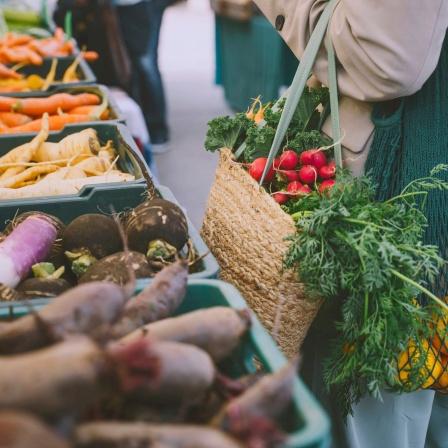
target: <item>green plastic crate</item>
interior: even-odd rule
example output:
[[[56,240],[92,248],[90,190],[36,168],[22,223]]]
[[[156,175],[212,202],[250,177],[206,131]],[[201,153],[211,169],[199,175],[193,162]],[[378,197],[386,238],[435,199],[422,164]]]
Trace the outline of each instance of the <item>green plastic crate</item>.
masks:
[[[283,429],[288,433],[288,438],[284,446],[290,448],[328,448],[330,444],[330,422],[329,417],[298,376],[294,384],[293,399],[281,420]],[[257,371],[254,365],[254,357],[258,360],[266,372],[273,372],[279,370],[287,361],[255,315],[251,311],[252,325],[248,337],[244,340],[230,358],[226,360],[219,366],[225,374],[236,377]],[[189,279],[186,296],[176,314],[182,314],[199,309],[217,306],[226,306],[238,309],[247,309],[248,306],[236,288],[230,284],[216,279]],[[13,318],[29,313],[29,308],[25,306],[16,306],[12,314]],[[8,317],[12,307],[5,303],[0,303],[0,317]],[[33,308],[38,309],[44,302],[31,301]]]
[[[264,17],[255,17],[247,21],[240,21],[216,15],[215,33],[216,45],[216,82],[223,85],[226,102],[237,111],[245,111],[257,96],[261,95],[263,103],[272,102],[279,98],[279,91],[282,86],[288,86],[291,82],[298,65],[298,61],[270,22]]]
[[[100,184],[114,187],[123,184],[140,184],[147,185],[147,181],[152,177],[152,173],[147,165],[141,152],[135,142],[128,129],[124,124],[116,122],[104,122],[93,122],[87,125],[84,123],[67,126],[61,131],[50,133],[47,141],[52,142],[58,142],[66,136],[80,131],[87,128],[91,128],[95,129],[101,142],[106,142],[111,139],[119,156],[117,164],[118,168],[122,171],[133,175],[135,180],[122,183],[118,183]],[[11,210],[22,208],[37,206],[41,204],[56,203],[68,203],[78,197],[85,197],[93,186],[85,185],[78,194],[54,196],[46,196],[30,198],[8,199],[2,199],[0,194],[0,219]],[[12,149],[28,142],[33,138],[34,134],[12,134],[0,136],[0,156],[4,155]]]
[[[68,83],[63,83],[56,80],[61,80],[65,72],[72,64],[76,58],[75,54],[74,56],[61,57],[57,57],[57,63],[56,67],[55,80],[45,92],[52,94],[55,89],[60,87],[65,89],[87,85],[95,84],[97,80],[88,63],[82,58],[80,58],[75,72],[78,79],[79,80]],[[29,64],[17,69],[17,72],[27,77],[33,74],[37,75],[44,79],[46,78],[51,68],[53,58],[44,58],[42,65],[38,66]],[[35,93],[41,93],[44,91],[38,90],[31,90],[33,91],[15,92],[11,92],[10,95],[16,97],[28,97]]]
[[[127,185],[121,184],[100,185],[84,188],[78,196],[70,197],[57,196],[45,198],[37,203],[36,198],[12,204],[2,204],[10,201],[0,201],[0,231],[6,227],[6,221],[19,214],[31,211],[39,211],[56,216],[66,225],[82,214],[93,213],[111,214],[110,206],[113,205],[116,212],[128,210],[140,204],[146,196],[147,185],[143,183],[126,183]],[[200,255],[206,254],[203,259],[199,261],[189,275],[190,278],[218,278],[219,266],[215,258],[211,253],[187,215],[188,233],[192,241],[195,251]],[[157,186],[156,190],[159,197],[166,199],[179,205],[173,194],[167,187]],[[151,279],[139,279],[136,284],[141,287],[153,280]]]
[[[126,118],[120,109],[117,103],[107,87],[101,84],[96,84],[87,83],[83,84],[76,84],[69,87],[64,84],[56,85],[47,91],[40,90],[24,92],[8,92],[0,93],[1,96],[4,96],[18,98],[44,98],[59,93],[63,93],[78,94],[86,92],[97,94],[99,97],[106,96],[108,101],[109,116],[110,118],[104,122],[113,122],[126,123]],[[99,122],[98,120],[93,120],[80,123],[68,124],[62,129],[74,127],[80,124],[86,127]],[[24,133],[19,135],[29,135],[33,136],[37,134],[37,132],[32,132],[30,133]],[[1,139],[9,134],[1,134],[0,139]]]

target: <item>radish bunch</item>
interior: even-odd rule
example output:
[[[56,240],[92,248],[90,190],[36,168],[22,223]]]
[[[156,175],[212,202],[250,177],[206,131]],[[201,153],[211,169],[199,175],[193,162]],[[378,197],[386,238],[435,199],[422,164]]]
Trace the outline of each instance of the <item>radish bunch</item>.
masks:
[[[292,200],[298,200],[304,196],[316,191],[320,194],[327,194],[334,183],[334,179],[336,172],[336,163],[328,160],[322,149],[310,149],[301,153],[300,156],[293,150],[289,150],[283,151],[279,157],[275,159],[272,166],[265,177],[264,184],[265,188],[270,192],[275,201],[281,205],[285,205]],[[249,169],[249,173],[256,181],[260,181],[263,172],[267,162],[267,158],[261,157],[256,159],[250,164],[245,164]]]

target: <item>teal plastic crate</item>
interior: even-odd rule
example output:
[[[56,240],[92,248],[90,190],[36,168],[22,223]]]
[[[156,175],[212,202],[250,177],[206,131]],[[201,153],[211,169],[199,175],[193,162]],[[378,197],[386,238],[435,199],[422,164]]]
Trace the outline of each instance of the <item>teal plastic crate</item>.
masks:
[[[55,76],[55,80],[45,92],[49,93],[53,93],[54,90],[60,87],[64,89],[95,84],[97,80],[88,63],[82,58],[80,58],[75,72],[78,79],[79,80],[67,83],[60,82],[65,72],[72,64],[75,60],[76,56],[72,56],[62,57],[57,57],[57,62]],[[39,76],[44,79],[47,77],[52,65],[53,58],[44,58],[42,65],[38,66],[29,64],[17,69],[17,72],[27,77],[34,74]],[[16,92],[11,92],[10,95],[16,97],[28,97],[32,94],[37,93],[42,93],[42,90],[30,90],[32,91]]]
[[[216,16],[215,27],[216,59],[216,83],[223,85],[225,98],[228,104],[237,111],[243,111],[247,109],[256,97],[260,95],[263,103],[277,100],[280,96],[279,91],[282,86],[288,86],[291,82],[298,65],[298,61],[292,52],[272,25],[265,17],[255,17],[247,21],[240,21],[221,16]]]
[[[328,448],[330,444],[330,419],[321,406],[298,376],[295,381],[292,402],[281,418],[282,426],[288,435],[287,442],[282,446],[290,448]],[[258,361],[266,372],[274,372],[280,369],[286,362],[285,358],[253,312],[251,312],[252,325],[248,335],[233,354],[220,365],[222,372],[233,377],[238,377],[246,374],[255,372],[254,359]],[[231,284],[215,279],[194,279],[190,278],[185,299],[177,311],[177,315],[203,308],[207,308],[215,306],[225,306],[237,309],[247,309],[248,306],[236,288]],[[12,307],[5,303],[0,303],[0,317],[17,317],[29,313],[29,308],[24,305]],[[31,301],[30,305],[35,309],[41,307],[45,302]]]
[[[147,190],[146,184],[142,183],[127,184],[116,184],[112,187],[105,185],[97,185],[83,189],[78,196],[71,197],[53,196],[36,202],[37,198],[6,205],[4,203],[13,201],[0,201],[0,232],[6,227],[7,221],[19,214],[31,211],[38,211],[56,216],[66,225],[82,214],[93,213],[111,214],[111,204],[117,212],[127,211],[140,204],[146,196]],[[200,255],[207,254],[191,269],[190,278],[218,278],[219,266],[215,258],[211,253],[187,215],[188,233],[192,241],[195,251]],[[167,187],[157,186],[156,191],[158,196],[179,205],[173,194]],[[153,280],[151,279],[139,279],[136,284],[142,287]]]
[[[10,92],[0,93],[1,96],[4,96],[18,98],[44,98],[59,93],[63,93],[78,94],[86,92],[97,94],[99,97],[106,96],[108,101],[109,119],[104,122],[113,123],[117,122],[126,124],[126,118],[108,88],[101,84],[93,84],[89,83],[72,85],[71,87],[64,84],[55,85],[55,86],[47,91],[40,90],[25,92]],[[99,123],[101,121],[95,120],[80,123],[68,124],[62,129],[70,128],[82,124],[85,128],[95,123]],[[32,132],[30,133],[22,133],[19,135],[30,135],[31,137],[37,134],[37,132]],[[3,137],[9,135],[5,133],[0,135],[0,142]],[[50,131],[54,133],[59,131]]]
[[[117,167],[122,171],[133,175],[135,180],[122,183],[116,183],[100,184],[114,187],[123,184],[129,185],[134,183],[146,185],[148,181],[151,182],[152,173],[146,163],[142,154],[130,133],[128,129],[124,124],[116,122],[96,122],[85,125],[85,123],[67,126],[63,130],[50,133],[47,141],[52,142],[58,142],[66,136],[80,131],[87,128],[93,128],[97,133],[99,140],[105,144],[108,140],[112,140],[114,146],[119,156]],[[78,197],[85,197],[93,186],[85,185],[77,194],[54,196],[46,196],[30,198],[8,199],[3,199],[0,193],[0,219],[12,210],[29,207],[38,206],[50,203],[62,203],[66,204]],[[4,155],[12,149],[28,142],[32,140],[34,134],[11,134],[0,137],[0,156]]]

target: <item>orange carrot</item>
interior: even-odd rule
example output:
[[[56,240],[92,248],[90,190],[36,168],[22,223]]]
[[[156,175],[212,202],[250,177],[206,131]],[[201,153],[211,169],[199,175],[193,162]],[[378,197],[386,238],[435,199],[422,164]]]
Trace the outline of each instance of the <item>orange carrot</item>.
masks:
[[[6,126],[11,127],[19,126],[27,123],[32,121],[32,118],[27,115],[19,113],[9,112],[0,112],[0,119]]]
[[[87,105],[97,105],[100,103],[100,99],[98,95],[91,93],[83,93],[74,95],[66,93],[59,93],[45,97],[39,97],[16,98],[11,107],[13,111],[22,113],[33,116],[41,116],[44,112],[48,112],[51,115],[57,113],[59,109],[63,111],[66,111],[78,106]],[[1,98],[0,101],[0,111],[1,107]]]
[[[83,114],[90,115],[94,110],[97,106],[95,105],[86,105],[82,106],[79,106],[74,108],[67,111],[68,114]],[[109,109],[105,109],[103,113],[101,114],[100,119],[103,120],[108,120],[109,118]]]
[[[0,111],[11,111],[11,109],[13,105],[17,100],[17,98],[8,97],[4,96],[0,96]]]
[[[270,105],[272,103],[267,103],[263,108],[263,106],[260,100],[259,102],[260,106],[259,105],[259,109],[255,115],[254,120],[255,124],[257,125],[264,119],[264,115],[265,111]]]
[[[51,115],[49,118],[49,130],[52,131],[61,130],[65,125],[73,123],[77,123],[90,121],[94,121],[94,119],[88,115],[83,115],[66,114],[62,115]],[[38,132],[41,128],[42,119],[37,119],[23,125],[10,128],[2,130],[0,130],[0,134],[7,134],[11,133],[15,134],[19,133]]]
[[[0,43],[5,44],[5,45],[10,47],[20,45],[24,45],[28,43],[34,39],[31,35],[27,34],[11,33],[7,33],[4,39],[0,41]]]
[[[43,61],[42,57],[36,52],[27,46],[21,45],[22,46],[8,47],[0,47],[0,54],[8,58],[9,62],[14,63],[28,62],[35,65],[42,65]]]
[[[0,77],[3,78],[8,78],[19,79],[23,78],[23,75],[10,68],[5,65],[0,63]]]
[[[82,55],[83,59],[89,62],[90,62],[94,61],[98,59],[99,55],[96,51],[82,51]]]

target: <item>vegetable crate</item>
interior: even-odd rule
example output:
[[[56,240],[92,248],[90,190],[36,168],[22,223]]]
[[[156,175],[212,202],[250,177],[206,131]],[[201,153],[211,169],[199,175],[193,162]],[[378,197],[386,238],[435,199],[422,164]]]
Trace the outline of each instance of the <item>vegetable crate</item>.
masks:
[[[69,67],[75,61],[76,55],[72,56],[54,58],[58,60],[57,61],[55,76],[55,80],[45,92],[52,93],[57,87],[67,88],[95,84],[97,80],[95,75],[87,62],[82,58],[80,58],[75,72],[78,79],[79,80],[66,83],[61,82],[63,76],[65,72]],[[53,58],[44,58],[42,65],[26,65],[18,69],[17,72],[27,77],[33,74],[45,79],[51,68]],[[9,95],[17,97],[28,97],[35,93],[42,93],[42,90],[32,90],[30,91],[24,91],[10,92]]]
[[[82,214],[93,213],[111,214],[111,204],[117,212],[128,210],[140,204],[145,198],[147,188],[146,183],[130,182],[116,184],[87,186],[82,189],[79,195],[73,196],[59,196],[19,200],[15,201],[9,200],[0,202],[0,232],[6,226],[5,221],[13,219],[16,215],[30,211],[39,211],[56,216],[66,225]],[[219,269],[218,263],[187,216],[188,233],[196,252],[200,255],[206,254],[203,259],[196,263],[189,274],[190,278],[217,278]],[[167,187],[157,186],[157,192],[158,196],[178,204],[172,193]],[[136,282],[142,286],[153,279],[141,279]]]
[[[86,82],[68,87],[64,84],[60,84],[52,87],[47,91],[40,90],[24,92],[14,92],[0,93],[1,96],[4,96],[18,98],[47,98],[54,94],[61,93],[77,94],[84,93],[92,93],[98,95],[101,99],[106,98],[108,103],[107,107],[109,115],[107,122],[115,122],[126,123],[126,117],[120,109],[114,98],[107,87],[101,84],[97,84]],[[98,120],[91,119],[92,121],[83,122],[84,127],[88,126],[92,123],[98,123]],[[67,124],[66,127],[76,126],[78,124]],[[32,136],[38,132],[33,132],[28,134]],[[33,70],[30,66],[29,70]],[[28,135],[24,133],[20,135]],[[4,138],[1,134],[0,138]]]
[[[86,125],[85,123],[69,125],[59,132],[50,132],[47,142],[58,142],[68,135],[79,132],[87,128],[91,128],[95,130],[100,141],[105,143],[111,140],[116,151],[119,156],[117,163],[117,167],[123,172],[133,175],[136,180],[126,181],[127,184],[139,183],[145,185],[148,178],[152,176],[150,170],[145,162],[142,154],[126,126],[122,123],[98,122],[93,122]],[[80,190],[78,194],[70,194],[55,196],[51,199],[47,196],[30,198],[10,199],[3,199],[0,193],[0,215],[3,218],[9,210],[15,210],[19,208],[28,206],[37,207],[41,204],[46,204],[48,201],[67,204],[77,196],[83,197],[90,188],[88,184]],[[28,134],[12,134],[0,136],[0,156],[4,155],[14,148],[31,141],[34,135]],[[122,182],[108,183],[108,186],[116,185]]]
[[[284,447],[295,448],[323,448],[329,446],[330,430],[330,421],[328,416],[298,376],[295,382],[293,397],[290,407],[286,411],[281,421],[282,429],[289,435]],[[252,324],[249,334],[234,353],[220,365],[222,372],[232,377],[236,377],[255,372],[254,359],[267,372],[273,372],[278,370],[284,365],[286,361],[273,340],[264,329],[262,325],[251,311]],[[209,308],[215,306],[225,306],[237,309],[247,309],[248,306],[236,288],[225,282],[214,279],[195,279],[189,278],[186,297],[176,313],[177,315],[203,308]],[[31,307],[36,309],[43,305],[48,299],[34,300],[27,305],[20,305],[12,306],[7,303],[0,303],[0,318],[6,318],[10,316],[19,317],[28,313]],[[138,287],[138,291],[142,288]]]

